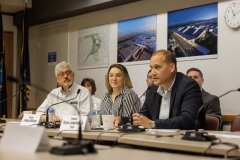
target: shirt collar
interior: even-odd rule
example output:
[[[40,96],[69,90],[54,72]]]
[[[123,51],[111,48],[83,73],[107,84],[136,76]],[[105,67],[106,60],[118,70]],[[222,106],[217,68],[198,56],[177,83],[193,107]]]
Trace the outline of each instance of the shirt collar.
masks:
[[[129,92],[130,92],[130,90],[125,88],[123,88],[121,92],[120,91],[119,95],[116,96],[124,95]],[[112,95],[112,91],[108,91],[107,95],[108,93],[108,95]]]
[[[71,86],[69,87],[71,88],[68,88],[67,94],[70,93],[71,91],[71,89],[72,91],[74,87],[75,88],[76,83],[74,81]],[[61,92],[64,94],[66,94],[63,90],[62,87],[59,87]]]
[[[157,94],[158,92],[161,96],[165,96],[164,90],[162,86],[159,85],[158,89],[157,90]],[[171,85],[167,91],[167,93],[172,91],[172,88],[176,78],[176,75]]]

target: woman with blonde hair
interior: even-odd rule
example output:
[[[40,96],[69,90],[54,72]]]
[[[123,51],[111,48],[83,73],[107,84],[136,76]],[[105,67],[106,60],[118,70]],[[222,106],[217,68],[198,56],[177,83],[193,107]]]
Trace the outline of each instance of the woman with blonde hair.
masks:
[[[133,113],[138,113],[141,107],[141,103],[137,95],[134,90],[132,90],[133,87],[127,70],[123,65],[119,64],[112,64],[109,68],[106,77],[105,84],[106,82],[106,87],[108,91],[103,97],[101,107],[101,115],[115,115],[115,121],[118,119],[122,119],[122,123],[126,123],[129,119],[128,117],[131,117]],[[125,117],[127,118],[122,118]]]

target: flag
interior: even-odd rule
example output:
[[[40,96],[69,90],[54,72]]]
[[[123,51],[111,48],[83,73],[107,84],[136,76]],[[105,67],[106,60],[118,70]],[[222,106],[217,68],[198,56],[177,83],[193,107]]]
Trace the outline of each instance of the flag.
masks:
[[[0,56],[0,101],[5,100],[7,97],[6,80],[5,63],[4,51],[4,47],[3,30],[2,18],[1,5],[0,7],[0,53],[1,51]],[[7,117],[7,101],[3,101],[5,102],[0,103],[0,118],[3,117]]]
[[[21,90],[19,100],[18,110],[18,114],[19,114],[27,109],[27,101],[29,101],[29,94],[31,89],[30,76],[30,69],[29,58],[29,54],[28,35],[28,21],[27,19],[28,15],[27,2],[25,5],[23,23],[23,27],[22,25],[23,31],[23,37],[21,54],[20,63],[20,76],[21,80],[20,87]]]

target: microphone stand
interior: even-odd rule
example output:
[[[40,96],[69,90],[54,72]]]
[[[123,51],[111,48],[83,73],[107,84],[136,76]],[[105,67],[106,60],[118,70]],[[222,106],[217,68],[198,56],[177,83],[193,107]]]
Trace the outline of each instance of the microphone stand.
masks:
[[[79,110],[74,106],[73,106],[76,111],[78,112],[79,118],[79,126],[78,139],[71,140],[67,140],[67,142],[62,145],[64,146],[58,147],[52,147],[50,151],[50,153],[58,155],[69,155],[80,154],[95,153],[97,152],[92,141],[87,140],[83,140],[82,137],[81,119],[81,115]]]
[[[181,138],[185,140],[202,141],[212,141],[218,139],[213,135],[208,135],[208,133],[206,132],[201,132],[197,131],[199,130],[199,115],[203,108],[207,105],[211,103],[212,102],[209,102],[204,104],[199,108],[199,109],[197,113],[196,119],[195,122],[195,131],[186,131],[184,136]],[[218,98],[220,98],[226,95],[231,92],[236,91],[240,91],[240,88],[239,88],[235,90],[231,90],[219,96]],[[213,101],[215,99],[211,100]]]
[[[213,135],[208,135],[207,132],[201,132],[197,131],[199,130],[199,115],[203,108],[207,105],[211,103],[211,102],[207,103],[206,103],[201,106],[198,111],[197,114],[195,122],[195,131],[186,131],[183,137],[181,138],[185,140],[201,141],[210,141],[218,139]]]
[[[141,132],[145,131],[145,128],[139,128],[139,126],[133,125],[133,118],[131,117],[130,116],[129,121],[131,121],[131,123],[124,124],[121,126],[119,126],[118,130],[122,132]],[[132,107],[133,105],[134,107],[136,103],[140,100],[143,95],[145,95],[148,89],[133,103]],[[131,115],[133,114],[132,112]]]
[[[18,94],[16,94],[11,97],[12,98],[18,95],[23,89],[23,87],[16,93]],[[1,116],[0,118],[0,123],[6,123],[6,120],[1,119]],[[1,101],[0,102],[1,103],[8,100],[8,98],[5,99]],[[10,98],[9,98],[9,99],[10,99]]]
[[[49,115],[48,112],[51,107],[58,104],[66,102],[73,100],[77,97],[80,92],[80,89],[78,89],[77,92],[77,94],[74,98],[59,102],[51,105],[47,108],[46,113],[46,122],[41,122],[41,125],[45,126],[45,128],[59,128],[59,126],[56,126],[55,122],[54,125],[50,125],[49,119]]]
[[[81,154],[94,153],[96,153],[93,142],[91,141],[86,140],[82,140],[82,133],[81,124],[80,124],[79,125],[79,130],[78,139],[76,140],[69,141],[66,143],[64,143],[62,147],[52,147],[50,151],[50,153],[54,154],[63,155]],[[32,83],[31,86],[35,87],[35,88],[40,90],[46,93],[50,93],[47,90],[37,85]],[[12,82],[19,83],[19,81],[17,78],[10,76],[8,76],[8,80]],[[80,111],[73,105],[72,105],[78,113],[80,116]],[[23,82],[24,84],[28,84],[28,82]],[[80,92],[80,89],[77,91]],[[80,122],[79,120],[79,124]]]

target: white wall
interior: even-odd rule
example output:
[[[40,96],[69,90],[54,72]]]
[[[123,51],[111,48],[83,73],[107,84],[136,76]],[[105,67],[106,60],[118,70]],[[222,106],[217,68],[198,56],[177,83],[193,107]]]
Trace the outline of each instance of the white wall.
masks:
[[[15,26],[13,26],[13,18],[12,16],[8,16],[4,15],[2,16],[3,22],[3,29],[4,31],[8,31],[13,32],[13,37],[14,35],[13,40],[13,75],[16,75],[17,57],[17,27]],[[12,116],[15,117],[16,105],[17,98],[13,98],[12,101]],[[13,89],[12,93],[16,93],[16,84],[13,84]]]
[[[96,96],[101,97],[106,91],[104,77],[107,71],[107,68],[102,68],[81,70],[77,70],[77,51],[78,45],[77,41],[78,37],[78,30],[84,28],[105,24],[110,24],[109,51],[109,65],[117,62],[116,54],[117,50],[117,21],[144,16],[146,15],[157,14],[157,49],[167,49],[167,12],[171,11],[215,2],[215,0],[183,0],[179,1],[173,0],[164,1],[154,0],[146,0],[122,6],[99,11],[73,17],[68,19],[69,21],[69,40],[65,47],[68,49],[68,57],[67,61],[71,63],[75,72],[75,79],[77,83],[81,83],[81,80],[85,77],[90,77],[95,79],[97,87]],[[185,73],[188,68],[193,67],[201,69],[204,75],[205,80],[204,89],[209,92],[218,96],[227,91],[232,89],[236,89],[240,87],[240,73],[238,69],[240,68],[240,45],[239,41],[240,35],[240,29],[234,30],[230,28],[226,25],[224,15],[228,5],[233,2],[240,2],[240,0],[233,1],[227,0],[218,0],[218,57],[217,59],[213,59],[177,62],[178,71]],[[145,81],[147,72],[150,68],[148,63],[144,64],[138,65],[128,65],[126,66],[128,70],[136,92],[140,93],[144,91],[146,87]],[[235,114],[240,113],[240,93],[232,92],[221,99],[222,114]],[[30,28],[30,52],[31,64],[36,62],[36,57],[34,57],[37,51],[36,46],[39,27],[43,25],[38,25]],[[31,67],[31,73],[37,73],[37,69],[33,64]],[[35,74],[32,74],[32,82],[37,83]],[[37,98],[37,95],[33,93],[31,100]],[[32,104],[32,107],[39,107]],[[41,80],[42,77],[38,79]],[[51,90],[52,88],[47,89]]]

